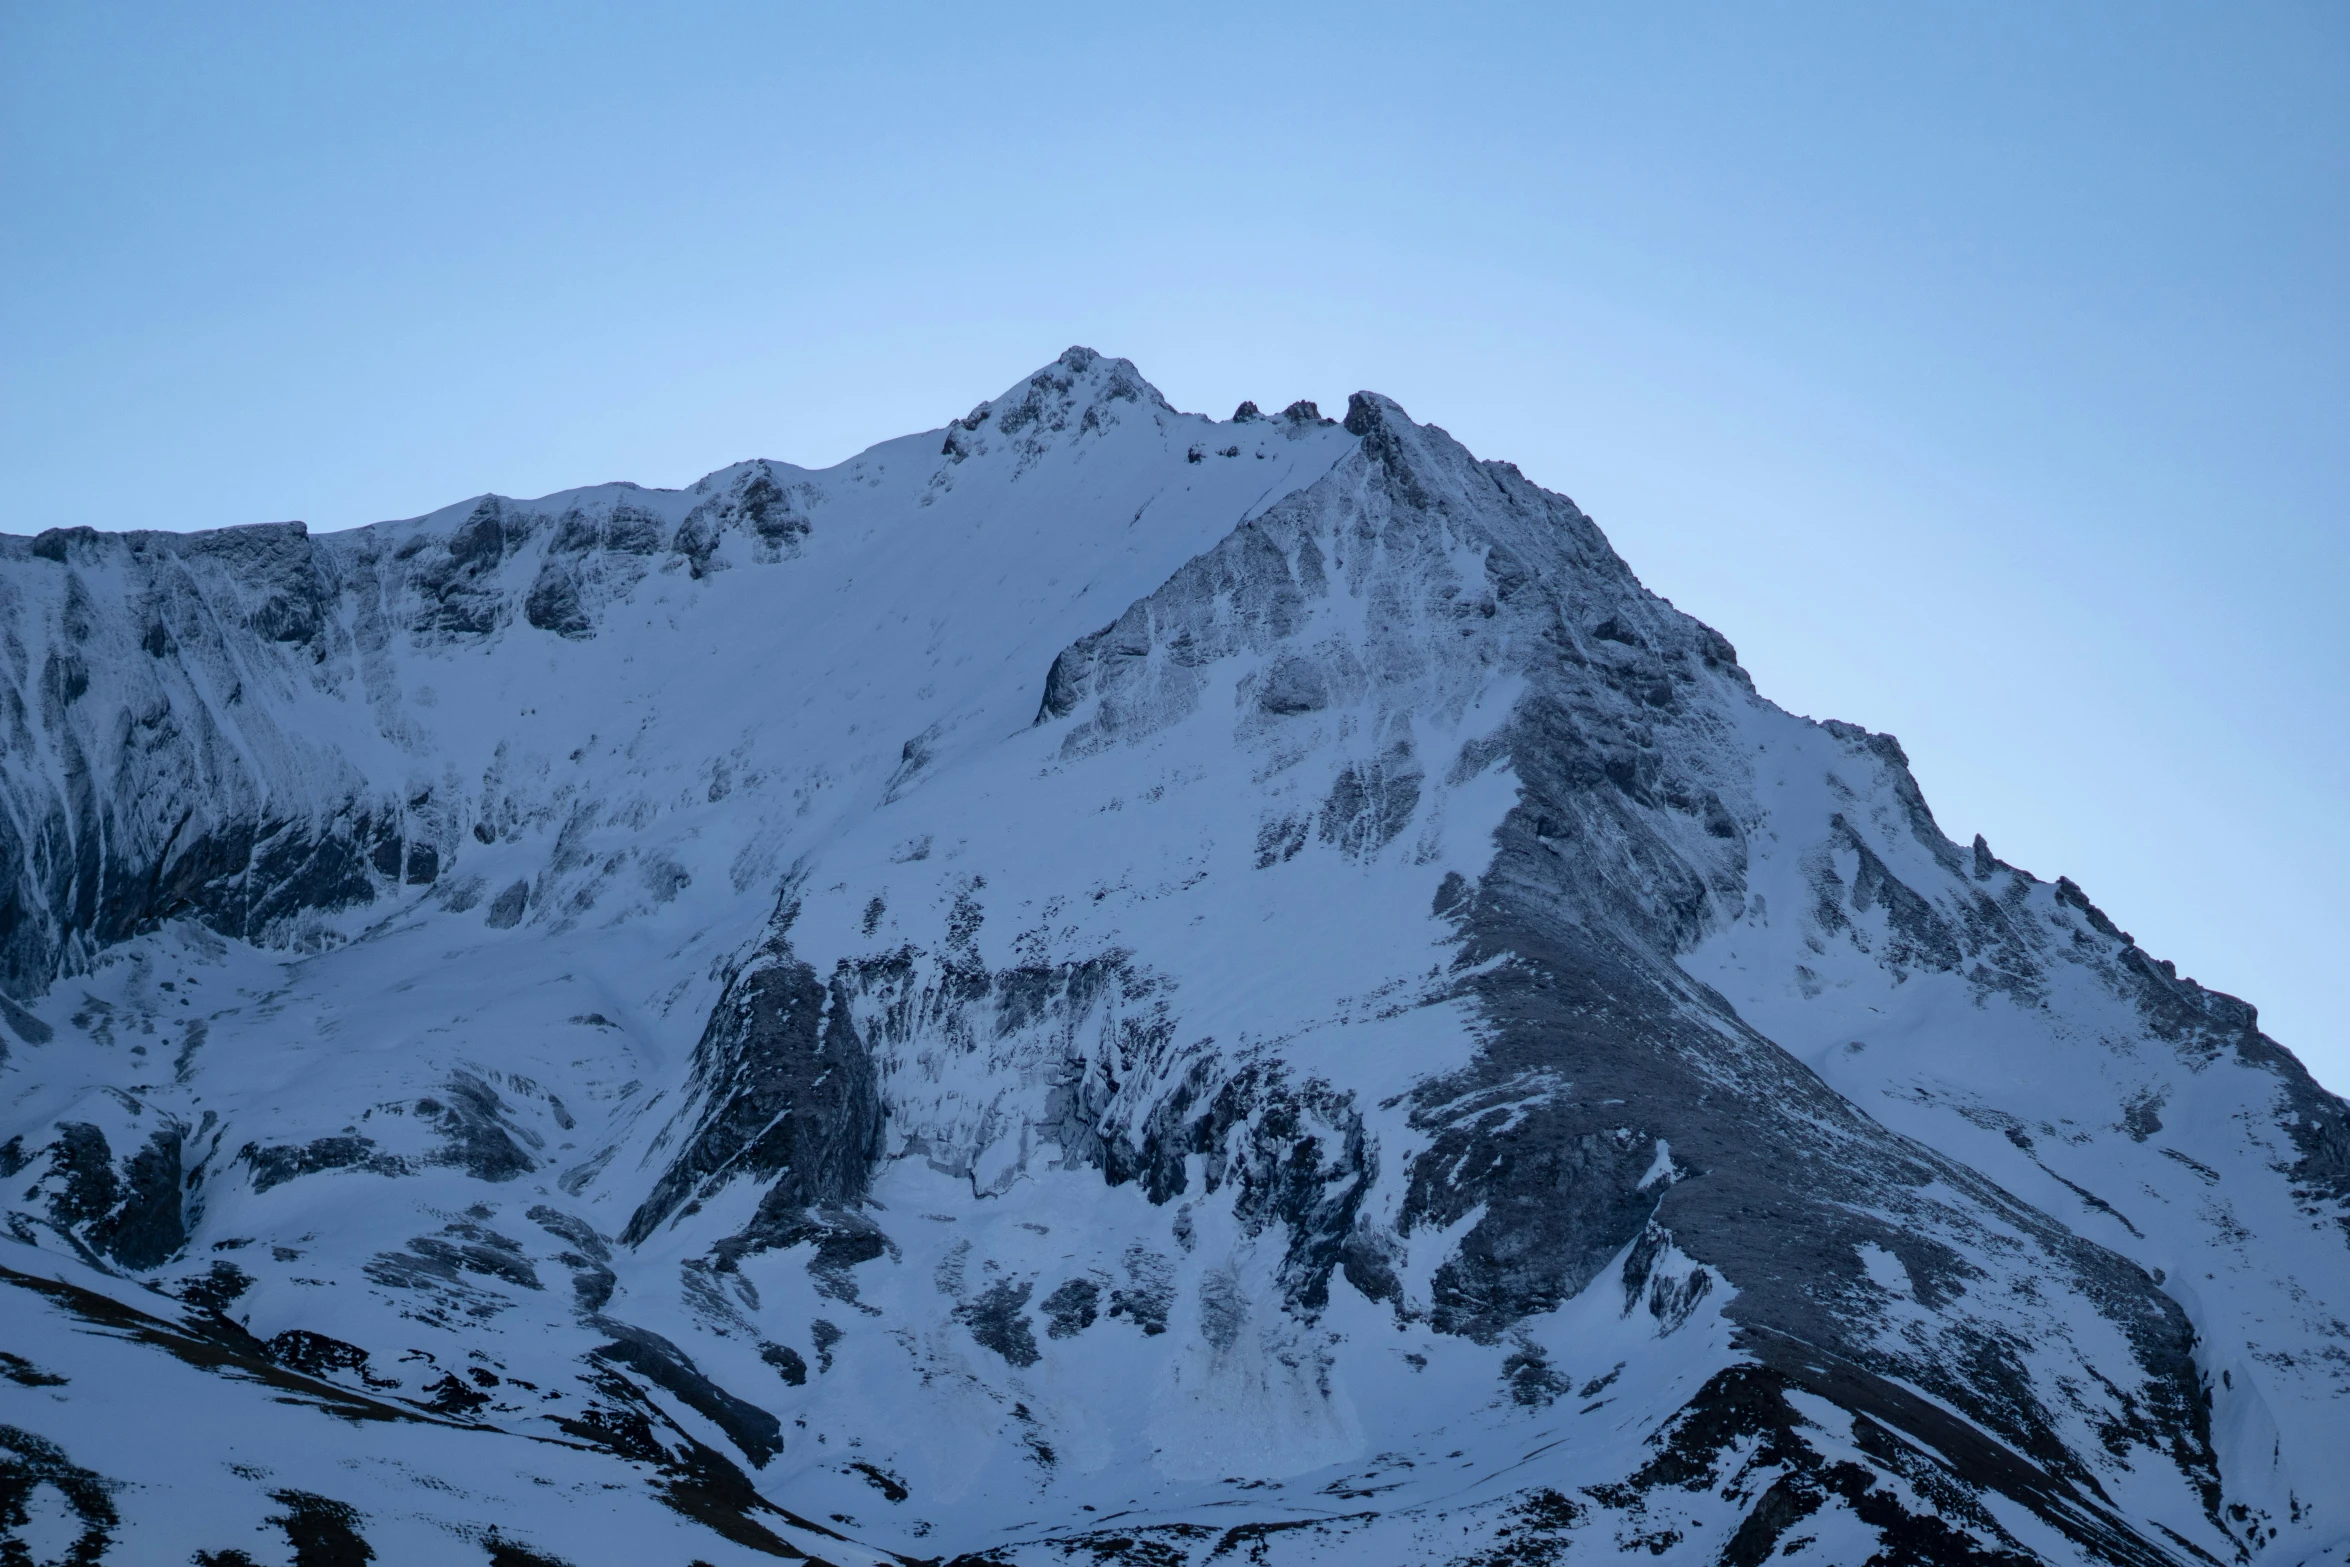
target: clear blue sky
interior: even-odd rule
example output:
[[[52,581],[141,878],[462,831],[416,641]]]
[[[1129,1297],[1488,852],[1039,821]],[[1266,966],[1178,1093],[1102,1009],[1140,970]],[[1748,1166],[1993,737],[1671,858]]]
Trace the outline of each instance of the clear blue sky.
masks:
[[[299,516],[322,530],[421,511],[487,489],[520,496],[614,477],[673,485],[750,454],[816,464],[953,416],[1076,341],[1134,359],[1178,405],[1214,412],[1372,387],[1584,504],[1653,587],[1725,631],[1781,704],[1899,733],[1946,828],[2048,877],[2067,872],[2154,952],[2249,1000],[2334,1088],[2350,1078],[2350,7],[2342,4],[1382,6],[126,5],[8,0],[0,20],[0,526],[201,527]]]

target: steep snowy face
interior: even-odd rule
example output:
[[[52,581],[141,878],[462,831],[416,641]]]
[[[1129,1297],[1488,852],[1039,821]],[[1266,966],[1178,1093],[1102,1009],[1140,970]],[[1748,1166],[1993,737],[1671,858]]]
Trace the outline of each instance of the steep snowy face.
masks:
[[[312,540],[298,524],[189,535],[64,530],[4,542],[7,764],[0,980],[24,995],[154,922],[189,915],[223,936],[298,948],[336,939],[336,915],[436,881],[461,848],[560,820],[575,836],[621,811],[609,774],[631,779],[628,810],[663,809],[637,781],[688,770],[717,790],[771,762],[770,741],[811,790],[869,765],[875,727],[926,713],[967,713],[1075,631],[1093,598],[1130,599],[1257,504],[1326,468],[1344,437],[1288,419],[1212,465],[1186,460],[1213,423],[1175,414],[1127,365],[1076,352],[946,432],[891,442],[819,477],[773,462],[744,463],[678,493],[611,485],[519,503],[488,496],[418,520]]]
[[[965,418],[819,473],[749,462],[678,493],[609,486],[310,539],[296,527],[0,542],[7,704],[4,952],[8,1354],[0,1526],[146,1561],[284,1538],[493,1560],[1540,1561],[1640,1547],[1674,1561],[2313,1561],[2350,1543],[2334,1475],[2350,1458],[2350,1119],[2236,1003],[2147,958],[2084,897],[1945,839],[1890,737],[1791,717],[1757,696],[1726,640],[1645,592],[1585,515],[1377,397],[1218,422],[1175,412],[1126,363],[1075,350]],[[125,1437],[157,1414],[218,1424],[220,1442]]]

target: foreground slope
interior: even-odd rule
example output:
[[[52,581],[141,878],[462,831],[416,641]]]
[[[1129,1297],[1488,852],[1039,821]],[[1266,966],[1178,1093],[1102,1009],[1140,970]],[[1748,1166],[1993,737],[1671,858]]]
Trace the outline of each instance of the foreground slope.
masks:
[[[1,541],[0,978],[6,1020],[0,1526],[85,1559],[462,1558],[504,1561],[1549,1561],[1638,1547],[1671,1561],[2342,1560],[2350,1513],[2328,1482],[2350,1459],[2350,1122],[2252,1016],[2146,956],[2080,893],[1946,840],[1890,738],[1791,717],[1757,696],[1725,640],[1647,593],[1575,507],[1365,394],[1338,425],[1306,406],[1219,423],[1174,411],[1124,363],[1076,350],[965,418],[819,473],[750,462],[673,493],[615,485],[312,538],[297,527]]]

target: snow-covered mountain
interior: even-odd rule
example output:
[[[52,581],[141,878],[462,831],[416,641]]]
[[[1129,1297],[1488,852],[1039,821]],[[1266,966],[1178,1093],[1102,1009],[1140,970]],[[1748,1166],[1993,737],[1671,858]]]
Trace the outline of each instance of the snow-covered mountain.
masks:
[[[1688,1563],[2304,1563],[2350,1555],[2350,1114],[2228,998],[2145,953],[2083,894],[1944,837],[1892,737],[1791,716],[1758,695],[1725,639],[1647,592],[1577,508],[1366,393],[1335,423],[1306,404],[1219,421],[1175,411],[1126,363],[1077,349],[966,417],[820,472],[751,461],[673,493],[614,484],[312,538],[300,527],[0,539],[0,1219],[0,1560],[136,1563],[864,1563],[1557,1562],[1631,1552]]]

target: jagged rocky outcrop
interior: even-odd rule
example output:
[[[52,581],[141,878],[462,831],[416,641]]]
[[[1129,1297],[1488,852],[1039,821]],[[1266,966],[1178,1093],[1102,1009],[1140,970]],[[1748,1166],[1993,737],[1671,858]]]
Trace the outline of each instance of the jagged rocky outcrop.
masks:
[[[2350,1542],[2328,1475],[2350,1456],[2350,1115],[2234,1000],[2151,958],[2084,894],[1946,838],[1893,738],[1771,707],[1720,635],[1646,592],[1587,515],[1376,396],[1215,421],[1174,411],[1129,364],[1076,349],[961,419],[819,473],[753,461],[675,493],[615,485],[313,538],[293,524],[204,535],[58,533],[0,544],[0,845],[7,1357],[0,1357],[0,1532],[109,1558],[237,1560],[257,1528],[306,1549],[524,1561],[1541,1562],[1634,1552],[1690,1562],[2311,1562]],[[240,1456],[119,1436],[153,1405],[206,1409]]]
[[[622,1232],[623,1242],[640,1243],[665,1221],[688,1215],[730,1180],[762,1182],[759,1208],[733,1248],[790,1245],[806,1232],[808,1208],[852,1208],[862,1203],[883,1150],[883,1110],[873,1056],[857,1029],[845,981],[829,986],[789,949],[789,910],[774,937],[752,965],[729,982],[696,1050],[694,1094],[680,1110],[683,1143]]]

